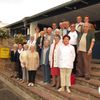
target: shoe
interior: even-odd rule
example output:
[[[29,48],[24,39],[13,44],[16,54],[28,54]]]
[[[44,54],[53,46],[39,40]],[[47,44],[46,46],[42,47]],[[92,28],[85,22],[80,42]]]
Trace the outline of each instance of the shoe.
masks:
[[[45,82],[43,83],[46,85],[49,83]]]
[[[17,79],[17,81],[21,79],[17,78],[16,81]]]
[[[54,87],[57,85],[53,84],[50,86]]]
[[[29,82],[28,87],[31,86],[31,82],[30,84]]]
[[[59,92],[64,91],[65,91],[65,89],[61,87],[62,88],[58,89]]]
[[[23,81],[22,79],[21,83],[25,83],[24,79]]]
[[[66,90],[68,93],[72,93],[71,92],[69,88],[68,86],[66,89]]]
[[[60,87],[61,86],[57,86],[54,88],[58,90]]]
[[[58,89],[62,87],[60,85],[56,85],[55,89]]]
[[[31,85],[33,88],[34,84],[35,83],[31,83],[30,87]]]
[[[90,80],[90,77],[85,77],[86,80]]]
[[[84,77],[84,75],[77,74],[74,76],[79,77]]]

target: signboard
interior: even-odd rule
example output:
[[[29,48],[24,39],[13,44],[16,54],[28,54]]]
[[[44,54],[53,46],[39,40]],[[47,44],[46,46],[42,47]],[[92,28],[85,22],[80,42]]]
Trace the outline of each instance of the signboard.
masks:
[[[10,58],[10,49],[8,48],[0,48],[0,58]]]

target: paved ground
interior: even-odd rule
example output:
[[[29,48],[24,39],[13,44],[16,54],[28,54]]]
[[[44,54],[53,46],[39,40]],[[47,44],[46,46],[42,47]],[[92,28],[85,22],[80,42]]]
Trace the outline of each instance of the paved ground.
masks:
[[[21,90],[17,87],[12,84],[2,77],[0,75],[0,100],[35,100],[23,91]],[[24,96],[24,97],[23,98],[23,96]]]

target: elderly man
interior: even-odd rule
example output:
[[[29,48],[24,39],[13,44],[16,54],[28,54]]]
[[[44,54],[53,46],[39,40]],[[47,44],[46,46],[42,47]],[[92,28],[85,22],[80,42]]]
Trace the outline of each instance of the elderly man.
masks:
[[[91,60],[92,50],[93,49],[95,40],[94,33],[92,33],[89,29],[89,25],[91,24],[87,23],[84,23],[84,31],[81,35],[80,33],[79,39],[78,54],[78,59],[77,74],[79,76],[85,76],[85,79],[88,80],[90,79],[90,73],[91,69],[90,64]]]
[[[84,23],[82,21],[82,17],[80,16],[78,16],[77,19],[76,27],[75,28],[78,32],[82,32],[83,31],[83,27]]]
[[[70,22],[68,21],[64,21],[63,24],[64,29],[63,30],[63,36],[69,33],[70,29]]]
[[[53,43],[54,35],[52,32],[52,28],[50,27],[47,28],[47,33],[45,37],[46,40],[47,38],[50,42],[51,45]]]
[[[55,34],[55,31],[57,27],[56,23],[52,23],[52,33]]]
[[[43,47],[44,40],[44,36],[45,32],[43,31],[40,32],[40,37],[37,38],[36,45],[36,49],[39,54],[39,57],[41,57],[41,50]]]
[[[61,36],[63,36],[63,28],[64,30],[63,22],[60,22],[59,24]]]

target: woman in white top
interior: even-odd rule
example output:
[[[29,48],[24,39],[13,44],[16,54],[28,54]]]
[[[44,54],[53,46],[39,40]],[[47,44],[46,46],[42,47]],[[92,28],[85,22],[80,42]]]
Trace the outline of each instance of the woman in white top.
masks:
[[[51,43],[50,50],[49,59],[51,71],[52,79],[52,87],[56,87],[58,89],[60,86],[60,70],[57,63],[57,59],[58,49],[61,43],[60,42],[60,38],[61,40],[60,35],[56,34],[54,37],[55,42],[52,44]]]
[[[63,38],[63,43],[59,46],[58,53],[58,58],[57,56],[58,60],[58,65],[60,69],[61,84],[61,88],[57,91],[64,91],[65,89],[65,85],[66,87],[66,89],[68,93],[70,93],[70,89],[69,88],[71,85],[70,81],[71,73],[73,68],[73,64],[75,57],[75,51],[73,46],[69,44],[70,37],[67,35],[66,34]]]

